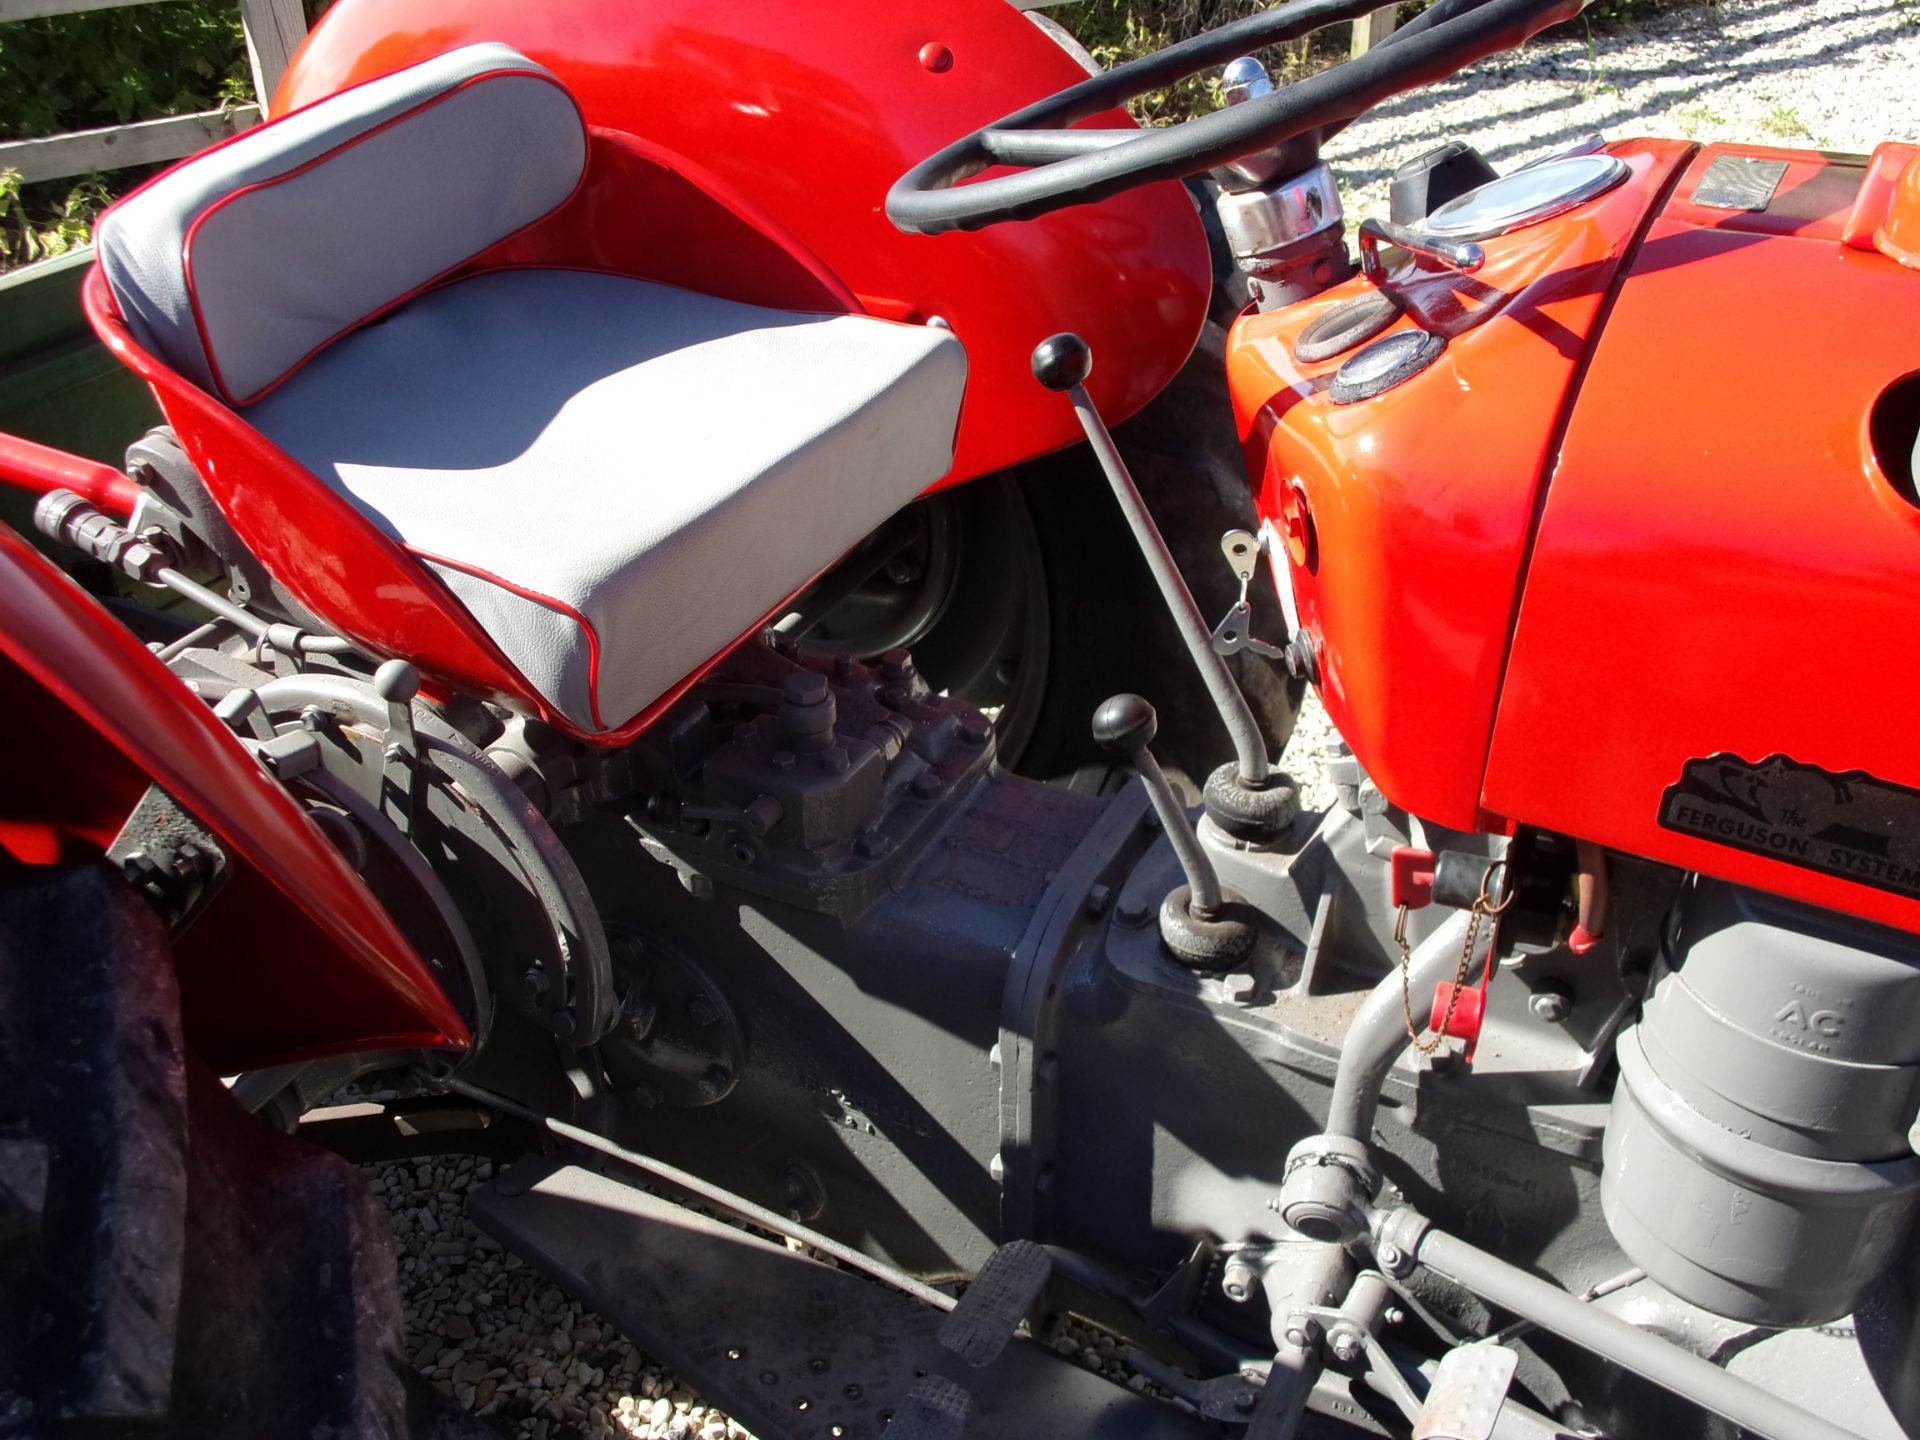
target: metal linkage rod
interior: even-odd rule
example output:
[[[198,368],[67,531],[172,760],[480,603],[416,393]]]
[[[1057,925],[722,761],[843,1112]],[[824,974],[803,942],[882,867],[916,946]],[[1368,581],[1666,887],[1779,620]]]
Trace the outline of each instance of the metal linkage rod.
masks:
[[[1206,685],[1234,746],[1239,779],[1251,788],[1264,787],[1272,770],[1262,734],[1247,702],[1221,656],[1213,648],[1212,632],[1201,614],[1108,429],[1082,383],[1091,368],[1090,350],[1078,336],[1058,335],[1042,343],[1033,356],[1034,374],[1047,388],[1066,393],[1191,656]]]
[[[654,1177],[756,1226],[797,1241],[942,1311],[953,1311],[958,1300],[817,1231],[667,1163],[625,1147],[597,1133],[545,1115],[504,1096],[456,1078],[441,1082],[446,1089],[512,1116],[574,1144],[599,1153]]]
[[[1603,1358],[1768,1440],[1853,1440],[1851,1433],[1668,1341],[1445,1232],[1429,1226],[1408,1210],[1386,1216],[1375,1233],[1399,1237],[1416,1263],[1466,1288],[1487,1302],[1584,1347]],[[1407,1243],[1408,1230],[1424,1226],[1417,1239]]]

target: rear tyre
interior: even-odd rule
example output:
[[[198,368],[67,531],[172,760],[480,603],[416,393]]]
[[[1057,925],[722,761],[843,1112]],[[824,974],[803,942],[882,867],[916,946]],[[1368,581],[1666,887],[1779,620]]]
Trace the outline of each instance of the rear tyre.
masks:
[[[1098,793],[1119,777],[1089,735],[1092,711],[1108,695],[1130,689],[1150,697],[1161,715],[1156,752],[1163,765],[1188,777],[1192,789],[1233,754],[1224,728],[1092,453],[1082,444],[919,501],[883,526],[795,605],[802,648],[872,656],[897,645],[910,648],[927,683],[996,713],[1001,762],[1028,776]],[[1239,598],[1218,544],[1227,529],[1257,530],[1258,524],[1222,380],[1225,330],[1211,320],[1192,358],[1165,391],[1114,435],[1205,619],[1213,623]],[[1244,651],[1229,662],[1276,757],[1291,733],[1302,689],[1271,661]],[[1257,634],[1278,643],[1286,636],[1272,587],[1257,577],[1251,593]]]
[[[0,1433],[56,1437],[228,1440],[324,1435],[343,1440],[477,1440],[491,1431],[435,1393],[406,1361],[393,1253],[379,1206],[348,1162],[274,1130],[242,1109],[184,1043],[168,936],[157,917],[112,866],[26,867],[0,862],[0,1295]]]

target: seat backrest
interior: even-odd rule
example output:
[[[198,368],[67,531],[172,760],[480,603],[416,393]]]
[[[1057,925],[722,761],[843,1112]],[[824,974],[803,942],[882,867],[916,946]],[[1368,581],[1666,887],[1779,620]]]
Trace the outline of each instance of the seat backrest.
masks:
[[[471,45],[347,90],[256,128],[175,167],[110,209],[95,234],[100,267],[134,338],[185,377],[236,406],[257,399],[325,345],[566,202],[580,183],[588,154],[584,123],[573,99],[554,75],[503,44]]]

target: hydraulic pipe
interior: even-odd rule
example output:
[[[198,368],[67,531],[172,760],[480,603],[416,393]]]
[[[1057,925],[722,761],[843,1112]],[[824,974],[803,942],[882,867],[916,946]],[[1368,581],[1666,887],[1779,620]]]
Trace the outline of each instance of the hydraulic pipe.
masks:
[[[1412,1249],[1412,1257],[1424,1267],[1460,1285],[1490,1303],[1584,1347],[1615,1364],[1768,1440],[1855,1440],[1851,1433],[1673,1344],[1441,1230],[1428,1226]],[[1404,1234],[1406,1225],[1391,1227]]]
[[[1382,1085],[1396,1058],[1408,1042],[1406,995],[1431,997],[1436,983],[1455,978],[1467,921],[1466,912],[1456,912],[1413,950],[1405,980],[1396,969],[1378,982],[1359,1009],[1342,1043],[1325,1132],[1369,1145]],[[1428,1009],[1417,998],[1412,1006],[1416,1021],[1428,1015]]]
[[[101,509],[122,518],[130,517],[141,495],[140,487],[129,477],[114,467],[16,436],[0,433],[0,480],[11,486],[42,494],[61,489],[74,491]]]

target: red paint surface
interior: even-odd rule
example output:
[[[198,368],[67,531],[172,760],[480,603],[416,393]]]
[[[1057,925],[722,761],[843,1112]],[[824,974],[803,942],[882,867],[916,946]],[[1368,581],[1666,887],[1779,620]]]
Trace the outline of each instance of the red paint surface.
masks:
[[[1912,607],[1920,588],[1920,518],[1904,456],[1881,468],[1868,433],[1868,413],[1888,385],[1920,368],[1920,276],[1881,254],[1840,244],[1862,170],[1802,153],[1784,184],[1818,185],[1793,228],[1689,203],[1695,183],[1717,149],[1698,156],[1639,251],[1589,367],[1554,473],[1531,563],[1485,781],[1486,804],[1503,815],[1905,928],[1920,929],[1920,902],[1658,827],[1661,798],[1689,759],[1731,753],[1753,763],[1778,754],[1837,773],[1859,769],[1901,786],[1920,787],[1920,753],[1912,724],[1920,699]]]
[[[129,516],[140,495],[139,488],[128,476],[113,467],[19,437],[0,432],[0,483],[42,494],[61,488],[74,490],[103,511],[122,519]]]
[[[1309,303],[1240,318],[1229,337],[1228,366],[1236,413],[1256,475],[1261,517],[1290,538],[1311,514],[1311,548],[1291,573],[1302,625],[1318,642],[1322,693],[1331,717],[1383,793],[1414,814],[1457,828],[1502,828],[1481,805],[1481,782],[1522,569],[1560,422],[1619,267],[1662,189],[1691,147],[1669,142],[1635,142],[1615,148],[1633,172],[1621,186],[1555,220],[1485,242],[1486,263],[1474,276],[1423,270],[1388,277],[1410,312],[1395,328],[1421,325],[1449,336],[1449,347],[1425,373],[1366,402],[1336,407],[1326,392],[1345,355],[1307,366],[1293,360],[1293,341],[1319,314],[1373,287],[1358,276]]]
[[[28,863],[68,863],[100,856],[150,782],[157,783],[217,835],[237,861],[233,879],[176,950],[189,1035],[205,1057],[224,1073],[326,1053],[392,1046],[465,1045],[468,1035],[456,1011],[386,913],[287,793],[268,777],[210,711],[135,638],[13,532],[0,528],[0,700],[11,717],[33,721],[32,742],[0,747],[0,785],[9,797],[0,848]]]
[[[887,189],[905,170],[967,131],[1086,77],[1079,64],[1004,0],[843,0],[799,7],[786,0],[585,0],[557,7],[512,0],[340,0],[301,47],[275,101],[274,114],[463,44],[502,40],[556,73],[574,93],[590,123],[622,131],[686,157],[777,220],[877,315],[908,321],[944,317],[967,347],[971,372],[950,484],[1079,440],[1071,409],[1032,382],[1027,357],[1040,338],[1070,328],[1089,340],[1097,358],[1089,389],[1114,423],[1158,393],[1188,356],[1203,320],[1211,274],[1204,236],[1185,189],[1172,182],[972,235],[914,236],[895,231],[881,209]],[[936,41],[952,54],[951,68],[938,74],[922,65],[921,50]],[[1116,111],[1086,122],[1097,127],[1130,123]]]

